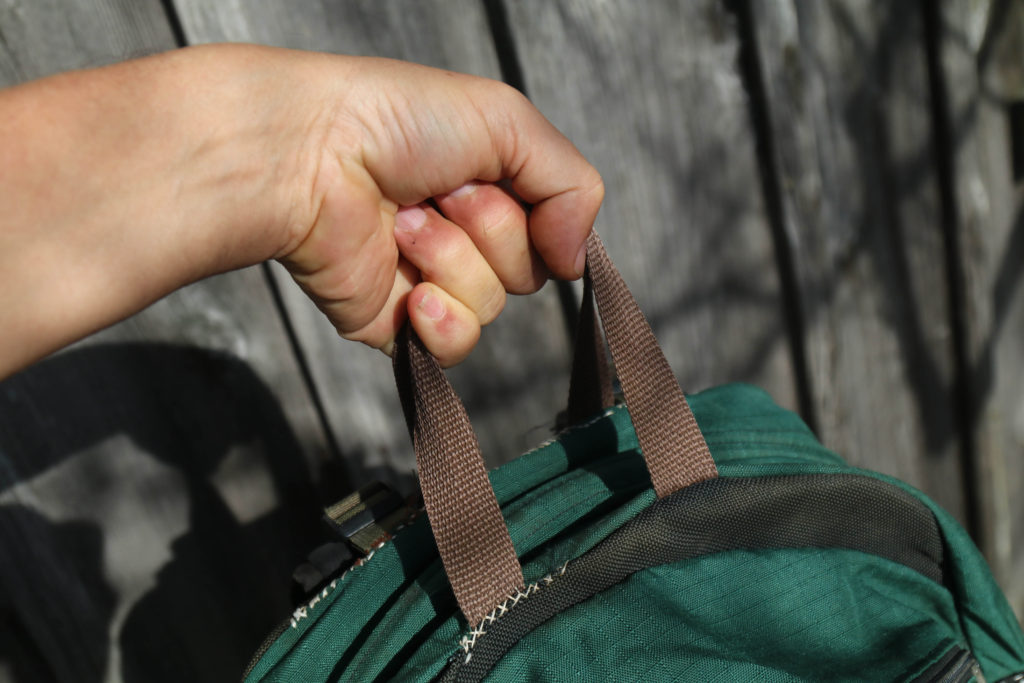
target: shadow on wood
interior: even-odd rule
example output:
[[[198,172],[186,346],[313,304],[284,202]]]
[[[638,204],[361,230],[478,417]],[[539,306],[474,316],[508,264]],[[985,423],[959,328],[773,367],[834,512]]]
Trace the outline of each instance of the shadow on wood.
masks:
[[[981,345],[976,364],[972,369],[971,379],[972,383],[972,419],[978,419],[985,400],[992,392],[995,368],[994,350],[995,342],[1007,321],[1015,297],[1020,295],[1021,283],[1024,278],[1024,270],[1021,266],[1024,261],[1024,204],[1018,211],[1003,255],[995,276],[991,294],[993,315],[991,327]]]
[[[43,680],[105,680],[119,667],[125,681],[219,681],[237,678],[264,635],[290,611],[289,580],[293,566],[313,544],[320,511],[313,479],[304,464],[299,446],[272,393],[243,362],[228,354],[195,348],[153,344],[113,344],[80,348],[54,357],[0,384],[0,595],[4,595],[0,660],[6,659],[19,682]]]
[[[100,683],[107,667],[109,648],[108,626],[113,614],[117,596],[103,575],[102,532],[96,524],[79,521],[52,523],[39,513],[22,505],[2,505],[0,509],[0,533],[5,547],[0,564],[0,583],[5,589],[0,595],[0,659],[16,683],[73,679],[86,683]],[[62,632],[75,634],[72,640],[58,642],[54,623],[60,623]],[[43,566],[49,570],[45,586],[34,586]],[[68,650],[58,658],[52,657],[53,649]],[[14,553],[14,538],[18,547]]]

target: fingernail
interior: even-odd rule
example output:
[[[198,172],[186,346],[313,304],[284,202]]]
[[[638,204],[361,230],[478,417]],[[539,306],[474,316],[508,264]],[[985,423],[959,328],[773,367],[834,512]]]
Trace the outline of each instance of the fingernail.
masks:
[[[584,243],[580,248],[575,260],[574,267],[577,276],[581,276],[584,274],[586,261],[586,244]]]
[[[428,319],[436,321],[441,320],[445,314],[445,309],[443,303],[436,297],[430,293],[426,293],[419,302],[418,308]]]
[[[449,197],[461,197],[471,195],[476,191],[478,184],[475,182],[470,182],[449,193]]]
[[[395,220],[396,229],[407,231],[413,231],[422,228],[427,219],[427,214],[423,209],[417,206],[403,207],[396,213]]]

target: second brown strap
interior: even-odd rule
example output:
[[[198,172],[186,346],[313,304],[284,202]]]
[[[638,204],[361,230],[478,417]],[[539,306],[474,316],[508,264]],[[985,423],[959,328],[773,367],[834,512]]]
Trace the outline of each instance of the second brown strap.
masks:
[[[694,483],[716,477],[717,469],[702,434],[679,385],[647,321],[619,273],[612,263],[597,233],[592,231],[587,241],[587,268],[618,378],[656,494],[663,497]]]
[[[573,362],[571,370],[569,397],[566,415],[569,425],[578,424],[613,406],[615,400],[611,374],[599,322],[594,308],[593,285],[588,268],[584,281],[580,311],[574,343]]]

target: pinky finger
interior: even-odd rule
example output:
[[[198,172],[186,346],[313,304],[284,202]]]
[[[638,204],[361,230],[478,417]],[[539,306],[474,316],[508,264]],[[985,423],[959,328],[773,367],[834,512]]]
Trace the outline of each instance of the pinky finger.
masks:
[[[466,358],[479,339],[481,331],[478,319],[472,310],[434,284],[425,282],[417,285],[410,294],[407,302],[409,316],[414,328],[428,350],[435,356],[442,367],[450,367],[457,364]]]

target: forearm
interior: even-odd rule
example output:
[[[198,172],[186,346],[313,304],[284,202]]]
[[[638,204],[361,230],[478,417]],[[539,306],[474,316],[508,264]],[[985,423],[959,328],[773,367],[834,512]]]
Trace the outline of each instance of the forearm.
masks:
[[[296,218],[290,192],[313,170],[301,168],[308,132],[276,111],[281,107],[273,78],[245,63],[262,59],[260,51],[229,48],[186,50],[96,70],[65,74],[0,92],[0,297],[0,377],[76,339],[130,315],[182,285],[214,273],[262,261],[285,249]]]
[[[462,360],[503,303],[505,292],[528,293],[542,286],[546,272],[565,279],[581,275],[583,247],[604,193],[599,174],[517,90],[493,81],[400,62],[246,46],[209,46],[186,49],[108,68],[62,75],[0,93],[0,378],[77,339],[129,315],[188,282],[274,257],[281,259],[342,336],[387,350],[408,316],[429,349],[446,365]],[[512,193],[492,183],[508,179]],[[518,200],[532,204],[528,218]],[[445,216],[424,201],[433,198]]]

